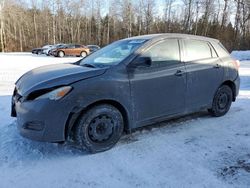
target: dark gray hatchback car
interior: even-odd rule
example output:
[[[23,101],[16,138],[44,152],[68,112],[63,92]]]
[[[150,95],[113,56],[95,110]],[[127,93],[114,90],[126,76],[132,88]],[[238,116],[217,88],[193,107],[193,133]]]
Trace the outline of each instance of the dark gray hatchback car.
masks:
[[[174,117],[206,109],[214,116],[221,116],[227,113],[232,103],[238,94],[240,82],[238,71],[239,64],[231,58],[229,54],[218,40],[196,36],[180,34],[155,34],[129,38],[114,42],[85,58],[73,64],[62,64],[40,67],[26,73],[17,81],[12,100],[12,116],[17,117],[19,132],[25,137],[39,141],[54,142],[73,140],[82,147],[91,152],[99,152],[109,149],[114,146],[124,131],[130,131],[136,128]]]

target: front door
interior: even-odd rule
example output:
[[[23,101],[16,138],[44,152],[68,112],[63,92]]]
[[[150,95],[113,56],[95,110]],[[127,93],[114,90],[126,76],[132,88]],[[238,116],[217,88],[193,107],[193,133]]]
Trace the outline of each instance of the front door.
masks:
[[[158,119],[164,118],[167,116],[177,114],[185,111],[186,78],[185,68],[183,63],[180,60],[180,50],[179,43],[177,39],[167,39],[158,42],[152,45],[148,48],[131,63],[136,63],[137,58],[141,57],[150,57],[152,61],[152,65],[149,67],[137,67],[129,70],[129,75],[131,91],[131,95],[134,114],[134,118],[137,123],[136,127],[144,125]]]

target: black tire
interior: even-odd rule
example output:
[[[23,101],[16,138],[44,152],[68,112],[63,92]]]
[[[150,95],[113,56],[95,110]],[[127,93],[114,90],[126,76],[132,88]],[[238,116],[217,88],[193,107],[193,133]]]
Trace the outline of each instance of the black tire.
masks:
[[[80,53],[80,57],[84,57],[83,58],[87,56],[87,52],[83,51]]]
[[[66,54],[62,51],[59,51],[57,55],[59,57],[64,57],[65,55]]]
[[[74,136],[78,145],[83,149],[86,149],[88,152],[93,153],[105,151],[112,148],[119,140],[123,132],[124,124],[123,117],[119,110],[111,105],[104,104],[102,105],[95,106],[82,115],[78,121],[74,130]]]
[[[214,97],[213,101],[212,108],[208,110],[213,116],[218,117],[225,115],[229,110],[231,106],[233,98],[233,94],[232,90],[229,86],[225,85],[222,85],[217,91]]]

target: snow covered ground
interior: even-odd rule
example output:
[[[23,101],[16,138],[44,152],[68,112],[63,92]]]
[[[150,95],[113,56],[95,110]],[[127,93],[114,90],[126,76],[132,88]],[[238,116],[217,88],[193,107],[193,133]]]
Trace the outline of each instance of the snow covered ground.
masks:
[[[231,53],[231,57],[232,56],[236,59],[241,61],[246,60],[250,60],[250,50],[245,50],[247,51],[234,51]]]
[[[47,64],[78,61],[78,58],[57,58],[32,55],[28,53],[13,53],[9,54],[0,54],[0,188],[11,188],[16,187],[23,188],[32,187],[41,188],[50,187],[57,188],[72,187],[76,188],[91,187],[187,187],[217,187],[221,188],[240,187],[250,187],[250,123],[249,119],[250,111],[250,62],[241,62],[240,74],[242,82],[240,92],[237,101],[226,116],[218,118],[211,117],[205,112],[162,123],[137,131],[133,134],[124,136],[114,148],[106,152],[90,155],[79,151],[73,147],[57,144],[41,143],[22,138],[17,132],[15,118],[10,118],[10,100],[15,80],[25,72],[32,68]]]

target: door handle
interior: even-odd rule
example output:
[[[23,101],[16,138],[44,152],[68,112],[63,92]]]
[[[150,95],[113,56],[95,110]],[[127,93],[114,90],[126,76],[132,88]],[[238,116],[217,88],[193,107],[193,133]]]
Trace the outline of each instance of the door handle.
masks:
[[[220,64],[216,64],[215,66],[214,64],[214,68],[220,68],[222,66]]]
[[[175,74],[175,76],[182,76],[185,72],[181,70],[177,70]]]

